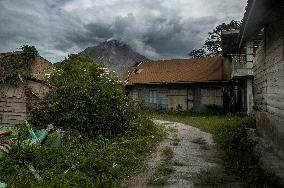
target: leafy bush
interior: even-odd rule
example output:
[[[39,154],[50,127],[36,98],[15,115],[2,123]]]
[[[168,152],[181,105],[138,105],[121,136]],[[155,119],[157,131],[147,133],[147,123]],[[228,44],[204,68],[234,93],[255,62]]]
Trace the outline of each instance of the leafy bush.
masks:
[[[79,131],[85,135],[91,136],[103,134],[106,135],[111,135],[123,132],[127,130],[134,115],[133,111],[130,109],[123,89],[116,84],[116,78],[110,74],[104,66],[93,61],[90,57],[82,55],[70,55],[69,58],[58,64],[50,76],[48,80],[50,84],[56,87],[56,91],[42,109],[35,114],[32,123],[36,126],[41,127],[51,123],[58,127],[62,127],[67,130]]]
[[[26,45],[21,47],[22,51],[23,52],[17,53],[12,54],[14,55],[3,56],[5,57],[0,57],[0,73],[1,71],[0,78],[0,82],[8,82],[11,84],[17,84],[19,80],[19,75],[24,76],[22,77],[29,76],[30,76],[31,72],[30,67],[31,63],[33,62],[38,54],[38,52],[34,46],[30,46]]]

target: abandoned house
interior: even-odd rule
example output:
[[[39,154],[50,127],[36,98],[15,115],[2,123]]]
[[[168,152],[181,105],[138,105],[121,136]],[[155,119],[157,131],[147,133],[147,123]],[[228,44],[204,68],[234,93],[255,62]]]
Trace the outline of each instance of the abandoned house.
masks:
[[[254,78],[253,83],[253,96],[254,94],[253,110],[256,120],[256,125],[258,133],[264,137],[273,147],[276,152],[280,157],[284,158],[284,1],[278,0],[249,0],[248,3],[239,36],[238,43],[238,48],[240,55],[245,48],[254,55],[245,60],[248,62],[252,61]]]
[[[136,105],[140,105],[145,108],[160,109],[172,109],[189,110],[201,112],[211,109],[223,109],[226,102],[224,98],[224,93],[228,87],[230,78],[229,75],[229,69],[222,57],[207,57],[209,58],[187,59],[168,60],[156,61],[148,61],[136,63],[132,71],[128,73],[127,77],[125,81],[125,86],[130,96]]]
[[[20,62],[16,62],[17,60],[22,58],[25,54],[23,51],[15,51],[17,52],[0,53],[0,118],[0,126],[14,126],[21,123],[25,120],[28,120],[31,116],[33,111],[49,92],[51,87],[45,82],[46,76],[52,69],[52,64],[40,56],[37,56],[29,61],[30,62],[25,62],[24,68],[19,72],[15,75],[13,75],[17,69]]]

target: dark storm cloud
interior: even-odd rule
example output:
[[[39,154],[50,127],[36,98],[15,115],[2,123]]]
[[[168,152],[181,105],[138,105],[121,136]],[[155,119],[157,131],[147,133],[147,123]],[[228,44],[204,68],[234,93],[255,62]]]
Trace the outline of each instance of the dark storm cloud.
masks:
[[[70,53],[79,52],[87,47],[96,45],[100,42],[111,39],[116,39],[129,44],[137,51],[151,58],[173,58],[186,57],[188,52],[194,48],[199,48],[205,40],[207,33],[220,23],[229,21],[232,19],[241,19],[243,13],[246,0],[239,1],[231,0],[202,0],[198,1],[188,0],[110,0],[103,1],[99,0],[60,0],[38,1],[8,0],[0,0],[0,51],[9,51],[14,50],[24,44],[31,44],[36,46],[42,55],[52,61],[56,61],[61,59]]]

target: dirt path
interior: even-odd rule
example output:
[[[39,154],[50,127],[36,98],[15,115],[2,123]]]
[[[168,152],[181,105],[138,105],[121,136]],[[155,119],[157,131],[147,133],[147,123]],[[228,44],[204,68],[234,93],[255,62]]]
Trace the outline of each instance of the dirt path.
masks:
[[[158,146],[156,152],[149,156],[146,162],[146,169],[142,172],[132,177],[124,183],[123,187],[135,188],[152,187],[183,188],[199,187],[203,188],[208,187],[217,187],[236,188],[241,187],[237,178],[225,171],[225,169],[222,165],[222,161],[217,157],[213,142],[212,135],[201,131],[194,127],[179,123],[159,120],[155,120],[155,123],[165,126],[168,133],[166,137]]]

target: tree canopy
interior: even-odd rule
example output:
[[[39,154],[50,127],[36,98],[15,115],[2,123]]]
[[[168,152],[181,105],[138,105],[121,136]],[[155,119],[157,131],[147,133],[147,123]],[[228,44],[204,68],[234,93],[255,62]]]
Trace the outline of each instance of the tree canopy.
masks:
[[[192,50],[189,54],[189,56],[196,58],[204,57],[209,56],[218,56],[222,54],[221,41],[221,35],[222,31],[227,31],[236,30],[240,29],[241,23],[243,21],[237,21],[233,20],[229,23],[223,23],[217,26],[213,31],[208,33],[208,37],[205,42],[202,48],[196,50]]]

